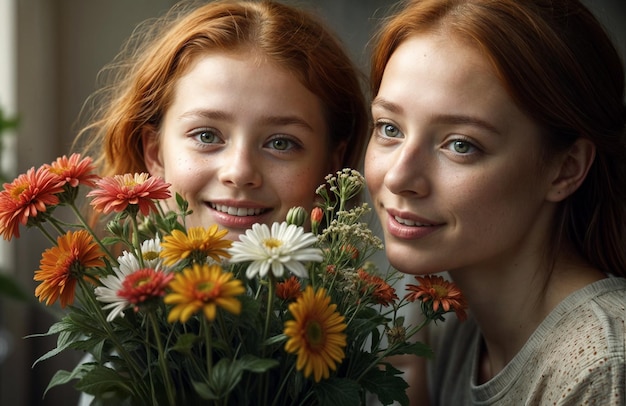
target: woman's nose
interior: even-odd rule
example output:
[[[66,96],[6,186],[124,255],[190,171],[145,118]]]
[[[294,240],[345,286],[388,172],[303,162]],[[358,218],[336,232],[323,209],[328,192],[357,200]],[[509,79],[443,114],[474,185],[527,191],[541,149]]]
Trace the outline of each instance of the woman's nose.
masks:
[[[392,193],[409,197],[425,197],[430,193],[429,170],[429,160],[425,152],[421,148],[406,146],[402,146],[392,158],[390,164],[389,169],[384,177],[384,184]]]

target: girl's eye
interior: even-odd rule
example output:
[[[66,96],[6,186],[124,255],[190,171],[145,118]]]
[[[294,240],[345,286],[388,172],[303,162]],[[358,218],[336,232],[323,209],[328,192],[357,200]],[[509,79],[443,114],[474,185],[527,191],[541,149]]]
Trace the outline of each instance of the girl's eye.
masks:
[[[215,130],[211,129],[205,129],[207,130],[202,130],[198,132],[197,132],[195,136],[198,141],[205,144],[212,144],[220,142],[220,140],[219,136]]]
[[[286,138],[276,138],[271,140],[266,144],[269,148],[274,149],[280,151],[285,151],[290,150],[298,146],[297,145],[294,141]]]

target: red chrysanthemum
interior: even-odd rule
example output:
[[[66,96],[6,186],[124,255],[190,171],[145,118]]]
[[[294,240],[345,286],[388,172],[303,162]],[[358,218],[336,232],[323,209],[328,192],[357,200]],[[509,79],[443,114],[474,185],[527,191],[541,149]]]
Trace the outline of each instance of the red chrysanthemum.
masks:
[[[467,304],[460,290],[454,283],[447,281],[442,277],[437,275],[428,275],[423,277],[419,276],[415,277],[420,285],[407,284],[407,289],[411,292],[406,295],[407,300],[412,301],[421,300],[423,305],[428,306],[425,310],[426,315],[433,314],[431,315],[439,316],[450,311],[454,311],[460,320],[465,320],[467,316],[465,311]]]
[[[174,276],[174,273],[167,273],[149,268],[143,268],[127,276],[122,283],[122,288],[116,293],[119,297],[124,299],[134,306],[134,310],[138,311],[140,305],[152,299],[164,296],[166,292],[165,289]]]
[[[72,154],[69,158],[64,155],[51,164],[43,166],[46,168],[52,173],[58,176],[63,185],[68,185],[74,188],[81,184],[91,187],[95,187],[95,182],[100,178],[93,172],[95,168],[92,164],[92,159],[89,157],[81,158],[80,154]]]
[[[76,283],[78,278],[82,277],[84,270],[91,267],[103,267],[105,264],[102,258],[104,255],[90,234],[85,229],[74,232],[70,231],[57,239],[57,246],[47,249],[43,254],[40,263],[40,269],[35,272],[34,280],[42,283],[36,287],[35,294],[41,302],[46,301],[46,305],[50,305],[60,298],[61,308],[73,303]]]
[[[36,170],[32,168],[25,173],[20,175],[10,184],[4,183],[4,189],[0,194],[0,233],[5,240],[11,240],[12,237],[19,237],[19,224],[26,225],[29,219],[35,218],[39,213],[47,211],[50,207],[59,204],[59,199],[57,195],[63,191],[57,177],[46,169],[42,167]]]
[[[155,199],[164,199],[172,197],[168,189],[170,185],[158,177],[151,177],[146,173],[140,174],[130,174],[118,175],[103,178],[96,182],[96,188],[87,194],[87,197],[93,197],[91,204],[96,210],[107,214],[114,211],[119,212],[126,210],[129,205],[137,206],[138,210],[144,215],[148,215],[151,210],[156,210]]]
[[[360,268],[357,273],[364,285],[362,289],[364,293],[367,292],[371,295],[375,303],[385,306],[388,306],[398,299],[395,289],[391,286],[383,279],[375,275],[372,275]]]
[[[276,288],[276,296],[283,300],[289,301],[293,301],[302,295],[301,285],[297,277],[292,275],[291,277],[282,282],[277,283]]]

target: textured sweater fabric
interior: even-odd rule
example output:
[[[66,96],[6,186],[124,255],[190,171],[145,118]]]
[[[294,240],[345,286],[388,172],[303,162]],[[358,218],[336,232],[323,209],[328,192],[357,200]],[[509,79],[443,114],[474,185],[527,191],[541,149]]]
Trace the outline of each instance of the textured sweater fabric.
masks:
[[[452,317],[444,323],[439,339],[433,343],[435,358],[431,363],[429,387],[432,405],[447,406],[476,405],[581,405],[622,406],[626,404],[626,335],[625,330],[626,308],[626,279],[612,277],[594,283],[573,293],[558,305],[542,322],[511,362],[493,378],[484,384],[476,385],[479,351],[482,340],[477,325],[471,317],[462,323]]]

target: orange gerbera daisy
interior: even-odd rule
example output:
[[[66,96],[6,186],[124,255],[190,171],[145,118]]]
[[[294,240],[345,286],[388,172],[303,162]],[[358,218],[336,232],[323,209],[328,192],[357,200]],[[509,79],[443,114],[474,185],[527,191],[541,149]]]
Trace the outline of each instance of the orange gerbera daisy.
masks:
[[[297,277],[292,275],[290,278],[282,282],[277,283],[276,288],[276,296],[282,300],[293,301],[300,297],[302,293],[301,289],[301,285]]]
[[[56,161],[49,165],[44,165],[44,167],[54,174],[58,176],[63,185],[68,185],[73,188],[75,188],[81,184],[91,187],[95,187],[95,181],[100,178],[92,172],[96,169],[92,164],[92,159],[89,157],[81,158],[80,154],[72,154],[69,158],[65,155],[57,159]]]
[[[322,378],[327,379],[330,375],[330,369],[335,370],[337,365],[345,358],[344,349],[346,345],[346,336],[344,332],[347,326],[342,315],[336,311],[336,304],[330,304],[330,297],[326,294],[326,290],[321,288],[316,291],[309,285],[297,301],[289,305],[289,310],[294,319],[285,322],[284,334],[289,338],[285,345],[285,351],[297,354],[296,370],[304,370],[304,376],[308,377],[313,374],[315,382],[319,382]]]
[[[49,208],[58,204],[59,200],[57,194],[62,192],[63,189],[59,182],[58,178],[43,167],[36,170],[32,167],[24,174],[19,175],[11,184],[4,183],[4,189],[0,194],[0,233],[5,240],[11,240],[12,237],[19,237],[19,224],[26,225],[29,220],[35,218],[39,213],[46,212]]]
[[[182,272],[177,273],[169,285],[172,292],[164,297],[164,303],[175,305],[168,315],[168,321],[172,323],[179,320],[183,323],[187,322],[192,315],[202,310],[209,321],[214,321],[218,306],[231,313],[238,315],[241,311],[241,302],[235,297],[244,293],[245,289],[241,281],[233,278],[233,274],[229,272],[224,272],[221,266],[215,264],[211,265],[193,264],[192,268],[185,268]]]
[[[359,269],[357,272],[359,278],[365,283],[362,289],[364,293],[370,293],[374,301],[374,302],[384,306],[388,306],[398,299],[395,289],[391,286],[383,279],[378,276],[369,274],[364,269]]]
[[[155,199],[165,199],[172,196],[168,189],[171,184],[164,182],[160,177],[151,177],[146,173],[140,174],[130,174],[118,175],[102,178],[96,182],[96,188],[87,194],[87,197],[93,197],[91,204],[96,210],[107,214],[114,211],[121,212],[125,210],[130,206],[134,206],[144,215],[148,215],[150,211],[156,211]]]
[[[422,308],[426,316],[435,319],[442,319],[442,315],[453,310],[460,320],[465,320],[467,316],[465,311],[468,306],[460,290],[454,283],[446,281],[443,277],[436,275],[428,275],[423,277],[419,276],[415,277],[420,285],[407,284],[407,289],[412,292],[406,295],[406,299],[413,302],[419,299],[422,301]]]
[[[104,254],[88,232],[84,230],[74,232],[70,231],[57,238],[57,246],[45,250],[40,261],[40,269],[35,272],[33,280],[42,282],[35,288],[35,296],[39,298],[40,302],[46,301],[46,305],[50,305],[60,298],[60,303],[63,308],[73,303],[76,281],[83,275],[85,268],[106,266],[103,259]]]
[[[213,225],[207,229],[202,227],[190,227],[186,233],[179,230],[173,230],[171,235],[165,236],[161,245],[163,249],[160,253],[160,257],[164,259],[165,266],[171,266],[182,260],[189,258],[194,262],[203,263],[209,257],[216,261],[220,261],[220,257],[229,259],[230,255],[226,250],[232,246],[232,241],[222,238],[229,232],[226,229],[220,230],[217,225]]]

